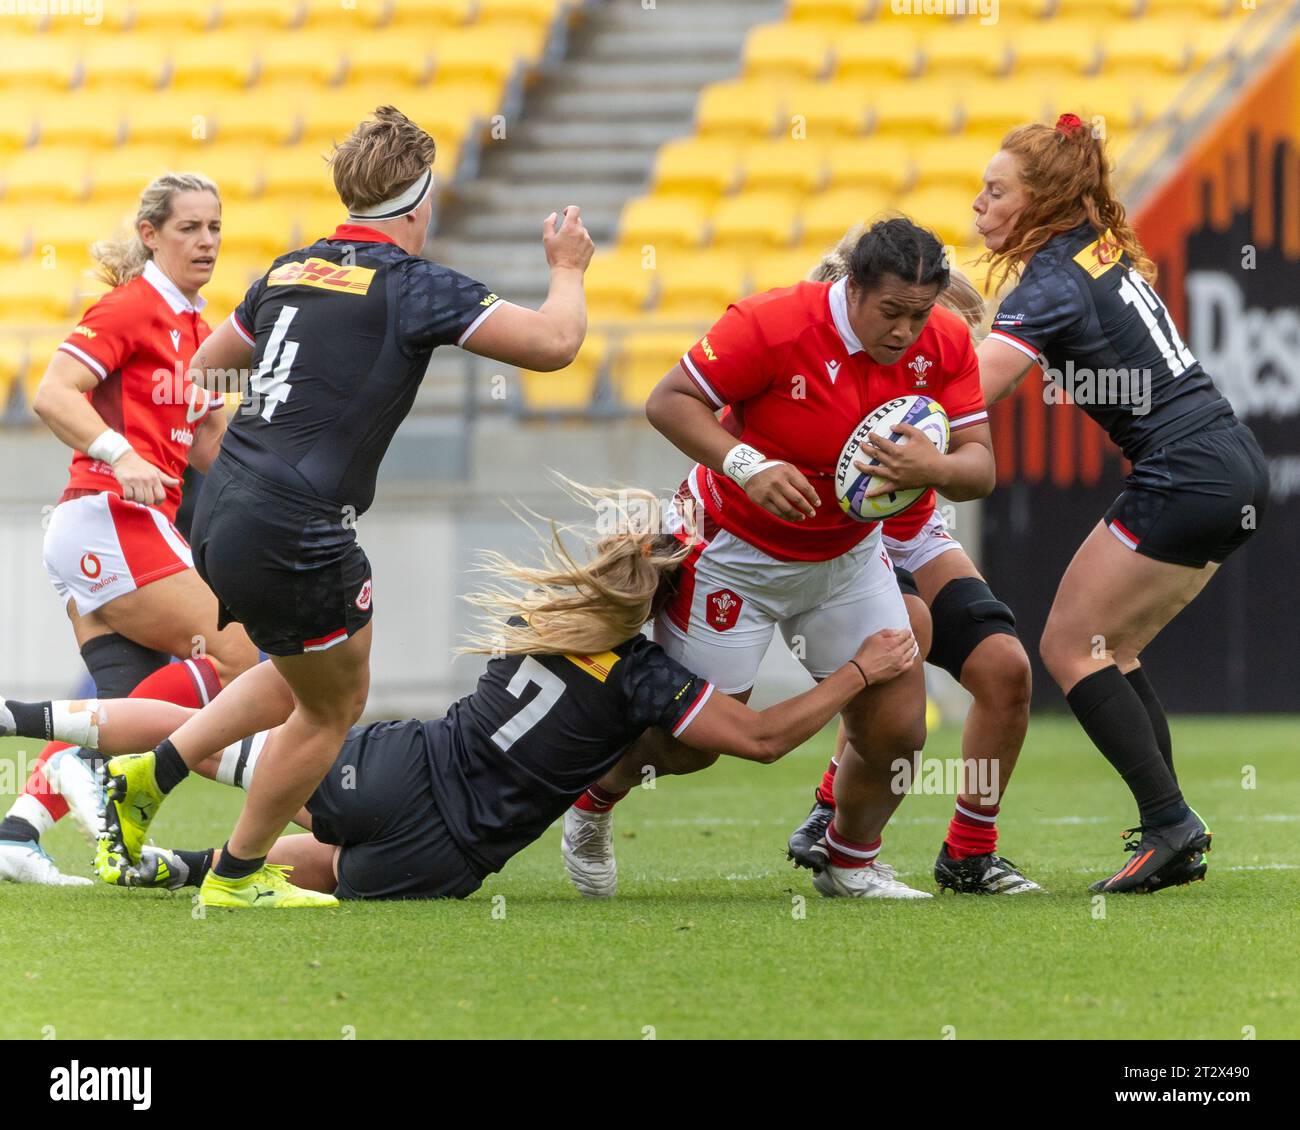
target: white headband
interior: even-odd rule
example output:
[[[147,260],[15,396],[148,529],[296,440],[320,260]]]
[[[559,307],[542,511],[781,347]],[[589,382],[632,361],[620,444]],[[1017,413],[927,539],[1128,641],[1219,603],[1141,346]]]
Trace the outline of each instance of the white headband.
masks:
[[[404,191],[393,197],[364,210],[349,209],[349,218],[353,220],[392,220],[411,213],[421,204],[431,188],[433,180],[432,168],[429,168]]]

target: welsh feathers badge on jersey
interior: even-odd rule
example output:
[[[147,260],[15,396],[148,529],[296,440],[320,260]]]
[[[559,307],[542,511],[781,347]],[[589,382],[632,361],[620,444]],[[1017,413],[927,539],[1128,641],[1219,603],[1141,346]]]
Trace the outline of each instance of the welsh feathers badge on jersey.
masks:
[[[727,631],[736,625],[743,603],[743,598],[730,589],[722,589],[709,593],[706,599],[706,621],[715,631]]]

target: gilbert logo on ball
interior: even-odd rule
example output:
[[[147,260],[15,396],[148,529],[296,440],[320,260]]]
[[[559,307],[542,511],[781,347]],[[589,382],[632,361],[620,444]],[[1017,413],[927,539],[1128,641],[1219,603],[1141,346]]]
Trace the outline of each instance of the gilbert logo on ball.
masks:
[[[900,513],[923,496],[928,488],[922,487],[902,490],[871,498],[867,497],[868,492],[884,484],[884,480],[872,472],[860,470],[854,463],[866,461],[870,466],[879,466],[860,447],[870,434],[904,445],[909,440],[897,431],[900,424],[908,424],[920,430],[941,453],[947,453],[950,435],[948,418],[942,406],[927,396],[917,394],[895,398],[879,406],[864,418],[846,441],[836,466],[835,484],[837,499],[842,510],[854,520],[865,522],[878,521]]]

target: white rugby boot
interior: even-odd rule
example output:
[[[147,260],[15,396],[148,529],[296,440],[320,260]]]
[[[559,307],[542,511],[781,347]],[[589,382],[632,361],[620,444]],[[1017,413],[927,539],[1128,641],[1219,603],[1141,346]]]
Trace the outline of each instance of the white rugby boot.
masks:
[[[609,898],[615,895],[617,887],[617,869],[612,840],[612,810],[602,813],[586,811],[572,806],[565,813],[563,825],[562,852],[566,870],[573,884],[582,895],[591,898]]]
[[[76,747],[57,752],[43,764],[42,770],[53,791],[63,797],[68,804],[70,813],[89,843],[94,845],[102,829],[103,780],[80,755]]]
[[[36,841],[0,841],[0,879],[20,883],[56,886],[91,886],[91,880],[77,876],[64,875]]]
[[[826,897],[884,898],[897,899],[924,899],[934,897],[930,893],[913,889],[896,879],[893,867],[886,863],[876,862],[860,868],[846,868],[832,864],[814,875],[813,882],[815,888]]]

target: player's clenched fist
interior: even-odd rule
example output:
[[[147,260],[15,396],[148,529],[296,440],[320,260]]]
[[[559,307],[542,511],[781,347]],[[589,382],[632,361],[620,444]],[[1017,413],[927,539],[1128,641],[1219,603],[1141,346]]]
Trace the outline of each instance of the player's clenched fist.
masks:
[[[780,463],[754,474],[746,481],[744,489],[749,498],[758,505],[781,518],[791,521],[800,521],[814,515],[821,502],[813,487],[799,470],[789,463]]]
[[[576,205],[567,205],[561,214],[552,213],[543,223],[543,241],[548,263],[552,267],[566,267],[585,271],[594,253],[594,244],[580,216],[580,208]]]
[[[165,474],[134,452],[128,451],[113,463],[113,472],[123,489],[123,499],[149,505],[159,505],[165,501],[167,488],[177,486],[181,480]]]
[[[869,686],[888,681],[910,669],[920,651],[910,629],[882,629],[865,640],[855,657]]]

